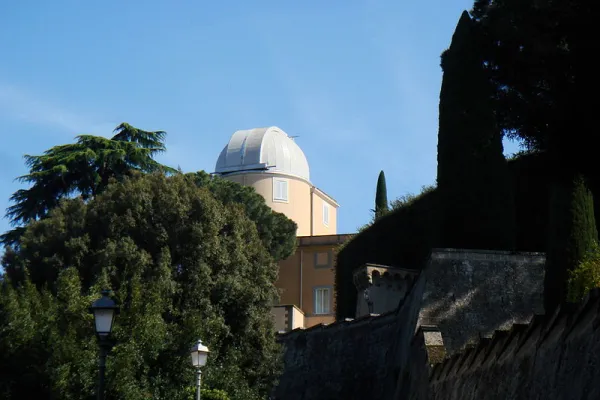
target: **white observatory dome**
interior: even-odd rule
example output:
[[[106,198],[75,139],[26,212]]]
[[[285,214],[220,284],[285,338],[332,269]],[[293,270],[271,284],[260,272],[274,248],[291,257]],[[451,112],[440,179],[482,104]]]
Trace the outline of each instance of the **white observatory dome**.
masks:
[[[294,176],[310,181],[308,162],[303,152],[293,139],[288,136],[284,131],[276,127],[270,127],[235,131],[229,142],[222,151],[215,166],[215,174],[226,174],[238,172],[260,171],[270,173],[276,173]]]

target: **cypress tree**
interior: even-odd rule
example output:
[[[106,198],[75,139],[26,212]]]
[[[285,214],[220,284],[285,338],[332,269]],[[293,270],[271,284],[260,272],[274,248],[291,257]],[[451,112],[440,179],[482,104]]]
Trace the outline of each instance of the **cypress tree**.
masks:
[[[379,174],[377,184],[376,190],[375,209],[375,219],[379,219],[379,218],[387,213],[389,209],[388,205],[387,194],[387,190],[385,176],[383,169]]]
[[[569,272],[577,267],[598,240],[598,235],[594,213],[594,204],[593,197],[582,175],[576,175],[570,182],[557,180],[553,185],[550,198],[549,223],[549,231],[544,294],[545,312],[549,313],[566,300]]]
[[[496,123],[490,95],[491,91],[478,48],[476,27],[466,10],[458,22],[450,47],[442,55],[443,80],[440,94],[439,117],[437,182],[441,200],[440,244],[446,247],[463,248],[498,249],[511,250],[514,246],[514,203],[506,160],[503,154],[502,135]]]

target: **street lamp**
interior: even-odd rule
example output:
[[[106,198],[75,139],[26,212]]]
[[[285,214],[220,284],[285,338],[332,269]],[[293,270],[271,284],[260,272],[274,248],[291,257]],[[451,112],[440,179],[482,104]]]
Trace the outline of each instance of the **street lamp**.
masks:
[[[112,331],[115,315],[119,313],[119,308],[109,296],[110,290],[102,290],[102,297],[93,303],[89,310],[94,315],[95,325],[95,329],[98,340],[100,351],[97,396],[98,400],[104,400],[104,388],[106,361],[106,357],[112,346],[109,336]]]
[[[206,364],[209,350],[206,346],[202,344],[201,340],[197,340],[199,341],[190,349],[191,354],[192,364],[197,370],[196,399],[199,400],[201,399],[201,370]]]

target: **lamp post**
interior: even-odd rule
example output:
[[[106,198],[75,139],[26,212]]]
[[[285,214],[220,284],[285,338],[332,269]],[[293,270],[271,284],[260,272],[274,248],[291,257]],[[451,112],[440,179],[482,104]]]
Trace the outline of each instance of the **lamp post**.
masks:
[[[197,340],[199,341],[191,348],[191,354],[192,364],[196,369],[197,373],[196,394],[196,400],[201,400],[201,370],[206,364],[209,350],[206,346],[202,344],[201,340]]]
[[[115,315],[119,313],[119,308],[109,296],[110,290],[102,290],[102,297],[93,303],[89,310],[94,315],[95,325],[95,329],[98,340],[100,353],[99,360],[98,382],[97,395],[97,400],[104,400],[104,392],[106,357],[112,346],[109,337],[112,331]]]

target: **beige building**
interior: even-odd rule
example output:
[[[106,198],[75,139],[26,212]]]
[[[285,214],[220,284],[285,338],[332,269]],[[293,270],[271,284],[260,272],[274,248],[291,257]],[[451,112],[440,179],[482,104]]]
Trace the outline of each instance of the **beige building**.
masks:
[[[309,165],[305,155],[293,138],[277,127],[269,127],[236,131],[222,151],[216,163],[215,174],[246,186],[252,186],[273,210],[284,214],[297,223],[298,248],[295,254],[280,263],[279,277],[277,285],[281,293],[280,304],[273,309],[277,330],[287,330],[303,326],[308,327],[318,323],[334,322],[333,307],[333,289],[334,275],[333,270],[335,250],[349,235],[337,235],[337,212],[339,205],[334,199],[311,183]]]
[[[351,235],[322,235],[320,236],[310,236],[298,237],[298,246],[294,255],[280,262],[279,278],[276,284],[280,291],[280,304],[295,304],[304,314],[305,319],[304,326],[309,327],[321,323],[329,323],[334,322],[334,282],[335,276],[334,272],[335,256],[338,246],[348,239]]]

